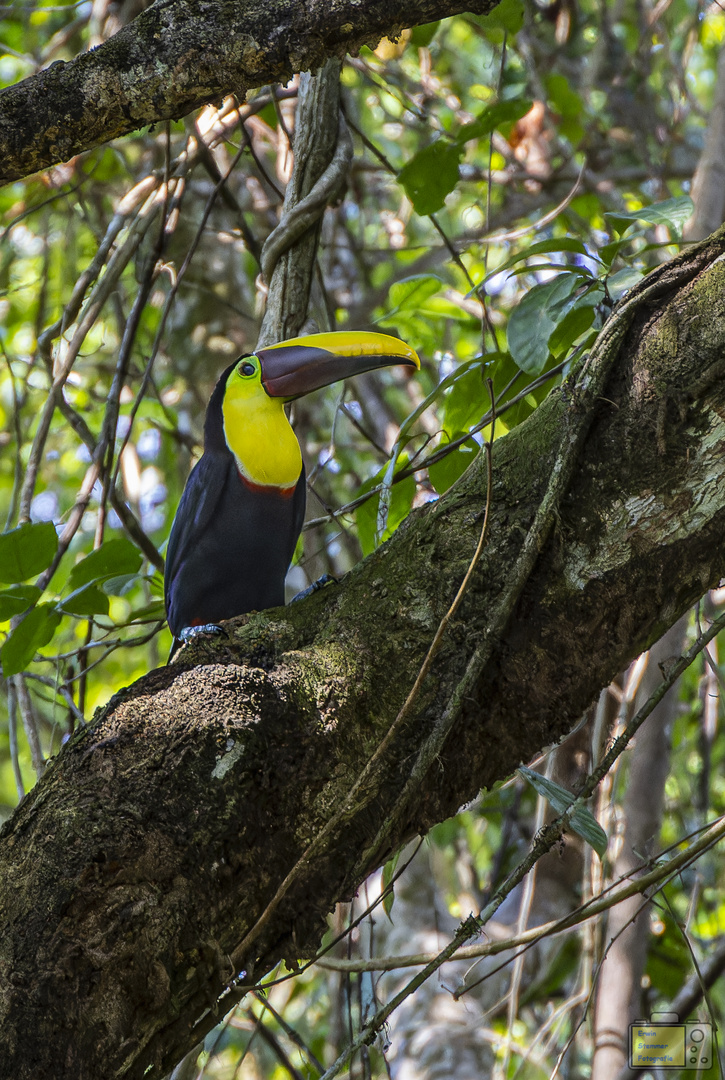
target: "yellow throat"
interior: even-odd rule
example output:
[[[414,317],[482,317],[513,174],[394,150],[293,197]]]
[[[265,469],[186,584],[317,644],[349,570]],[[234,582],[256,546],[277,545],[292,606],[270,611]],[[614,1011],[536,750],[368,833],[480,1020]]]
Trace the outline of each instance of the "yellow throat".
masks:
[[[236,460],[237,466],[243,477],[255,485],[289,489],[296,485],[302,470],[302,458],[299,444],[286,416],[282,398],[270,398],[262,386],[259,360],[254,356],[243,358],[228,377],[222,405],[225,439]]]

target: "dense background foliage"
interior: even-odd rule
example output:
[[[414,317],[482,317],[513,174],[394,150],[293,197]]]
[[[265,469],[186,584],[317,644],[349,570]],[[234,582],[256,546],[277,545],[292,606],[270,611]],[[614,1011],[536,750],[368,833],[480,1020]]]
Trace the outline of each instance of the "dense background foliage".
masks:
[[[703,144],[725,14],[689,0],[583,0],[534,5],[505,0],[486,18],[467,16],[415,29],[344,64],[344,105],[356,150],[344,198],[325,215],[312,315],[318,328],[379,328],[398,333],[421,353],[423,371],[413,380],[390,370],[296,403],[293,417],[309,469],[308,522],[289,581],[292,593],[326,571],[339,576],[393,531],[413,506],[435,498],[456,480],[490,435],[492,379],[498,438],[524,419],[593,339],[614,302],[644,271],[675,252],[692,205],[688,194]],[[118,689],[165,660],[171,640],[163,624],[161,556],[185,478],[199,450],[205,404],[218,373],[240,353],[254,349],[265,297],[257,257],[277,219],[290,166],[296,87],[294,82],[127,138],[0,191],[5,226],[0,236],[0,514],[10,534],[0,540],[0,620],[7,637],[0,653],[6,678],[0,711],[0,799],[6,814],[72,730]],[[317,1059],[330,1061],[374,1001],[374,979],[351,966],[333,973],[314,968],[239,1009],[201,1058],[207,1077],[307,1075],[310,1058],[283,1026],[292,1023]],[[518,990],[498,985],[504,1006],[484,1001],[476,1015],[478,1065],[509,1075],[549,1075],[570,1038],[562,1072],[584,1073],[593,1050],[588,1001],[605,942],[602,931],[582,931],[587,941],[564,942]],[[474,906],[523,851],[534,826],[534,794],[517,780],[432,832],[424,850],[426,873],[440,886],[417,914],[433,935]],[[672,735],[673,765],[666,789],[663,844],[675,844],[723,808],[717,648],[688,675]],[[725,932],[718,866],[705,858],[671,885],[652,917],[646,1007],[672,1001],[693,967],[686,938],[699,955]],[[99,42],[130,17],[122,6],[85,2],[16,5],[0,18],[0,80],[4,86]],[[339,957],[411,951],[404,874],[391,914],[405,933],[397,947],[381,914],[348,934]],[[615,853],[627,772],[623,765],[600,807]],[[567,890],[570,899],[601,888],[599,864],[581,853]],[[627,718],[641,671],[625,675],[605,727]],[[71,355],[76,357],[47,430],[42,423],[50,386]],[[355,1064],[360,1075],[386,1075],[380,1047]],[[376,880],[354,908],[334,915],[337,932],[380,891]],[[420,1045],[412,1054],[421,1075],[436,1075]],[[721,599],[715,595],[697,616],[704,619]]]

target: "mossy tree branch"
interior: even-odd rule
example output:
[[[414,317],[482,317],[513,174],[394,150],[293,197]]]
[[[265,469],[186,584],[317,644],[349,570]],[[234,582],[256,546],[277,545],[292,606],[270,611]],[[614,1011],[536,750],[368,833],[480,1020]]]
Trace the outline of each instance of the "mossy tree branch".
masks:
[[[269,0],[261,5],[254,0],[159,0],[101,46],[66,63],[58,61],[42,72],[0,92],[0,183],[18,179],[151,123],[183,117],[193,109],[233,93],[242,98],[249,89],[275,82],[286,82],[294,72],[316,70],[328,58],[356,54],[364,43],[375,46],[383,36],[396,36],[403,29],[467,11],[486,14],[498,0],[365,0]]]
[[[5,827],[0,838],[0,1080],[66,1080],[160,1077],[195,1043],[239,992],[233,979],[257,980],[281,957],[307,956],[320,939],[325,915],[337,900],[350,896],[371,868],[362,856],[397,803],[421,743],[450,699],[487,628],[494,598],[501,592],[545,489],[567,411],[578,406],[567,385],[495,447],[491,535],[474,580],[406,726],[394,738],[384,766],[348,807],[347,794],[399,711],[441,617],[448,607],[477,543],[485,494],[485,467],[482,458],[442,500],[415,513],[387,544],[335,586],[300,604],[234,620],[230,643],[196,641],[179,654],[179,663],[151,673],[113,699],[88,730],[75,735]],[[722,232],[657,273],[662,297],[643,304],[626,337],[553,531],[489,662],[463,705],[460,718],[390,841],[390,847],[431,826],[572,726],[601,687],[725,573],[725,264]],[[237,951],[286,875],[329,819],[344,806],[343,821],[296,879],[248,953]]]

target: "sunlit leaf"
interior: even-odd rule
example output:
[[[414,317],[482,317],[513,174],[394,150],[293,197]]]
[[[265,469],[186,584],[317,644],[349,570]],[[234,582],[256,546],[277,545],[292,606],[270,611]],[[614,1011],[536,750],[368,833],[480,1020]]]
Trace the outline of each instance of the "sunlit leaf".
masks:
[[[579,337],[591,327],[594,321],[596,313],[596,305],[604,296],[604,285],[598,284],[579,297],[571,308],[556,326],[549,339],[549,351],[555,356],[562,356],[566,354]]]
[[[636,285],[642,280],[643,274],[642,269],[635,267],[626,267],[607,278],[607,288],[613,300],[620,298],[623,294]]]
[[[140,581],[144,579],[138,573],[127,573],[108,578],[102,582],[101,587],[104,593],[113,596],[124,596]]]
[[[487,15],[475,17],[478,23],[485,31],[506,31],[511,34],[516,34],[523,24],[524,14],[524,5],[522,0],[502,0],[502,2],[492,9]],[[497,36],[492,39],[498,40]]]
[[[396,281],[389,290],[389,302],[391,310],[385,314],[388,318],[400,311],[412,308],[418,309],[425,301],[442,287],[441,279],[434,275],[416,275]]]
[[[26,523],[11,531],[0,534],[0,582],[9,583],[22,582],[46,569],[52,561],[57,551],[57,535],[55,527],[51,521],[50,522]]]
[[[74,565],[69,576],[69,587],[74,590],[85,584],[105,578],[136,573],[140,568],[143,558],[138,549],[126,538],[118,538],[106,542],[99,548]]]
[[[107,615],[109,611],[109,598],[95,583],[81,586],[60,602],[58,606],[66,613],[81,616],[91,616],[97,614]]]
[[[692,216],[694,205],[689,195],[683,195],[677,197],[658,202],[632,212],[610,212],[605,215],[620,233],[634,221],[643,221],[653,224],[663,224],[671,228],[676,235],[680,236],[685,223]]]
[[[0,591],[0,622],[6,621],[15,616],[21,614],[38,600],[42,591],[34,585],[17,585],[12,588]]]
[[[428,469],[430,481],[438,494],[442,494],[450,488],[475,459],[480,449],[479,444],[473,439],[467,439],[461,446],[447,454],[435,463],[430,465]]]
[[[487,413],[491,404],[485,383],[483,364],[478,364],[471,370],[459,372],[445,398],[443,421],[445,431],[451,439],[466,431],[472,423],[476,423]]]
[[[5,678],[23,671],[32,660],[37,650],[50,642],[61,619],[61,614],[53,604],[42,604],[33,608],[10,634],[0,650],[0,660]]]
[[[425,48],[430,44],[441,26],[440,21],[415,26],[411,31],[411,44],[416,48]]]

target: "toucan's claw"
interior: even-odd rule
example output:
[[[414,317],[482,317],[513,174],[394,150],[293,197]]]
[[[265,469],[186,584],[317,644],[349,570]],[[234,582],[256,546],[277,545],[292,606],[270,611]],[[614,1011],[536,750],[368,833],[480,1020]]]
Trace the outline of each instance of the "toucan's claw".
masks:
[[[180,631],[179,638],[184,644],[198,636],[209,635],[223,635],[228,638],[228,634],[220,625],[213,623],[201,624],[203,625],[185,627]]]
[[[291,599],[290,603],[294,603],[305,599],[323,588],[329,584],[338,584],[338,580],[332,575],[326,573],[319,578],[309,586],[303,590],[299,592]]]
[[[201,636],[217,636],[222,635],[229,639],[229,636],[221,625],[211,623],[201,625],[184,627],[173,641],[170,653],[167,662],[170,663],[178,649],[195,638]]]

